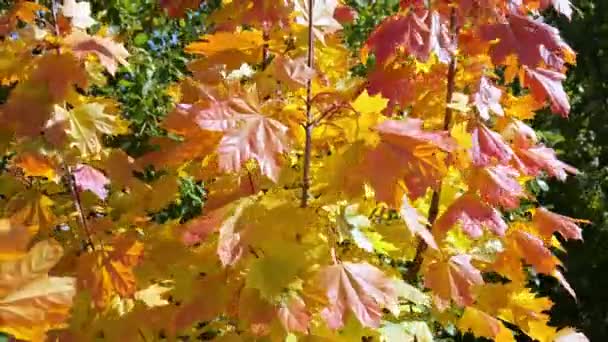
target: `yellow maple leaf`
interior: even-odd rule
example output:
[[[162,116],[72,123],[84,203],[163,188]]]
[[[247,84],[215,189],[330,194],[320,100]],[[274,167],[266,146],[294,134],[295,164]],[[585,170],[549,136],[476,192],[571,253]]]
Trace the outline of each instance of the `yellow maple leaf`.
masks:
[[[70,277],[49,277],[47,273],[59,260],[63,254],[62,247],[53,240],[46,240],[38,243],[26,254],[13,259],[0,262],[0,331],[8,333],[19,339],[37,341],[42,341],[47,330],[64,327],[64,321],[67,319],[75,292],[75,279]]]
[[[31,229],[42,230],[50,229],[55,225],[56,218],[51,209],[54,203],[50,198],[43,194],[32,189],[13,196],[7,205],[7,211],[11,216],[11,220],[17,224],[20,224],[28,227],[35,226]]]
[[[510,330],[506,328],[502,322],[484,312],[473,307],[467,307],[463,315],[458,323],[458,328],[462,331],[471,331],[475,335],[481,337],[485,337],[497,342],[510,342],[515,340]]]
[[[99,308],[105,308],[116,294],[121,297],[132,297],[136,292],[136,280],[132,269],[140,263],[144,247],[141,242],[121,237],[117,237],[111,246],[106,245],[105,249],[82,255],[79,260],[78,268],[77,272],[78,276],[79,287],[90,291],[95,304]]]
[[[55,106],[55,116],[54,121],[65,124],[65,131],[71,140],[70,144],[78,149],[83,157],[95,157],[99,155],[103,147],[100,139],[102,134],[118,134],[127,132],[127,124],[119,116],[108,114],[104,112],[105,105],[98,103],[86,103],[76,107],[69,111],[59,106]]]
[[[190,44],[186,47],[185,51],[189,53],[198,54],[206,56],[209,61],[214,63],[225,64],[228,69],[237,69],[244,63],[254,64],[260,62],[261,60],[264,41],[262,32],[257,30],[248,30],[250,31],[230,32],[216,32],[218,33],[203,36],[201,41],[195,42]]]

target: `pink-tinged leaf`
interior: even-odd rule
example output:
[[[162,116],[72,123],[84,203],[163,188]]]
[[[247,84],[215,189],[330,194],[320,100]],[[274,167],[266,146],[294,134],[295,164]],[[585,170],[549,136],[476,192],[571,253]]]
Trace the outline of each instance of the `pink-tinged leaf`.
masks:
[[[383,65],[390,61],[395,54],[401,49],[421,61],[428,60],[430,53],[434,51],[442,62],[447,63],[450,58],[450,51],[452,49],[447,31],[446,26],[438,12],[419,9],[410,11],[407,15],[396,15],[386,18],[372,33],[369,37],[365,45],[365,49],[373,52],[379,65]]]
[[[328,266],[321,270],[319,276],[320,285],[325,289],[329,306],[322,311],[322,315],[328,325],[332,329],[337,329],[343,326],[346,314],[351,311],[363,326],[374,328],[379,327],[383,307],[392,308],[398,303],[397,294],[393,281],[385,275],[382,271],[367,263],[356,263],[344,262],[339,264]]]
[[[226,206],[212,211],[203,216],[194,219],[190,221],[182,228],[181,237],[183,243],[188,246],[191,246],[205,240],[208,236],[220,228],[230,208],[229,206]]]
[[[208,106],[200,108],[196,105],[181,105],[183,109],[197,112],[195,121],[203,129],[211,131],[219,131],[224,133],[217,150],[219,157],[219,169],[226,172],[238,172],[248,160],[254,159],[258,162],[261,172],[272,180],[277,182],[280,171],[280,154],[288,151],[289,145],[287,134],[288,128],[278,121],[262,115],[257,105],[240,98],[234,98],[228,101],[212,101]]]
[[[417,235],[429,246],[434,249],[438,249],[438,246],[430,230],[427,229],[426,222],[427,222],[426,218],[419,214],[416,208],[412,207],[406,195],[404,195],[402,201],[400,210],[400,214],[402,218],[405,222],[406,226],[412,234]]]
[[[428,59],[430,51],[430,46],[427,42],[430,35],[430,29],[425,22],[426,18],[430,13],[424,10],[422,11],[412,11],[405,15],[396,15],[386,18],[370,35],[365,45],[366,48],[375,55],[377,63],[381,65],[387,63],[402,47],[408,53],[423,61]]]
[[[533,128],[518,120],[514,120],[509,123],[501,133],[504,138],[505,139],[516,147],[526,149],[531,147],[535,145],[538,141],[537,136]]]
[[[311,319],[310,315],[306,308],[305,302],[298,296],[290,299],[288,303],[281,305],[278,310],[277,315],[285,330],[289,332],[298,332],[304,334],[308,333],[308,329]]]
[[[189,113],[193,116],[193,121],[201,128],[208,131],[227,132],[238,128],[242,119],[241,115],[248,115],[237,112],[232,106],[230,101],[212,101],[206,105],[200,104],[177,104],[177,110]]]
[[[544,208],[540,207],[535,210],[532,222],[544,237],[550,238],[554,232],[558,231],[563,238],[568,239],[582,240],[582,229],[576,224],[579,222],[587,222],[585,221],[572,218],[554,213]]]
[[[473,96],[473,101],[481,117],[486,120],[490,119],[489,113],[490,111],[499,116],[504,116],[504,112],[500,102],[502,91],[491,83],[485,76],[482,76],[479,83],[479,87],[477,92]]]
[[[506,60],[507,56],[514,54],[518,57],[520,63],[530,67],[537,67],[543,60],[541,54],[540,47],[543,46],[554,54],[562,56],[574,54],[573,50],[562,40],[557,29],[539,20],[535,20],[527,16],[521,15],[514,13],[510,13],[504,22],[486,25],[481,27],[481,35],[485,40],[490,41],[498,39],[498,41],[491,49],[492,62],[497,65],[501,64]]]
[[[425,287],[432,289],[436,296],[445,301],[453,300],[458,306],[467,306],[472,304],[474,300],[472,288],[475,286],[484,284],[480,271],[471,264],[471,256],[463,254],[452,256],[448,261],[435,260],[428,264],[425,273],[425,279],[424,283]]]
[[[100,171],[92,167],[85,164],[79,164],[73,169],[73,174],[76,186],[80,191],[84,191],[88,190],[92,192],[97,195],[100,199],[105,200],[108,195],[108,189],[106,188],[110,183],[109,179]]]
[[[495,209],[484,203],[474,194],[469,193],[460,197],[455,201],[448,208],[439,218],[435,223],[435,226],[438,231],[445,232],[452,228],[456,223],[460,223],[463,231],[472,238],[479,238],[483,233],[483,227],[487,228],[497,235],[503,236],[507,228],[507,226],[499,212]]]
[[[404,105],[412,103],[416,97],[417,82],[422,79],[419,74],[417,76],[405,69],[399,69],[395,70],[390,66],[376,67],[368,76],[368,85],[367,90],[370,95],[380,94],[385,98],[389,99],[389,103],[384,112],[387,116],[392,115],[392,112],[396,105]]]
[[[447,169],[446,158],[448,154],[456,146],[454,141],[446,131],[426,131],[422,129],[422,120],[409,118],[403,120],[387,120],[376,127],[383,139],[375,148],[368,152],[362,165],[362,170],[375,190],[377,199],[397,207],[401,205],[401,196],[395,197],[398,190],[398,181],[403,180],[407,188],[409,197],[415,199],[425,194],[427,189],[436,187]],[[383,164],[382,168],[376,167]]]
[[[503,163],[507,163],[513,156],[513,151],[510,146],[505,143],[501,135],[491,130],[486,126],[482,124],[476,124],[472,130],[472,145],[470,152],[474,166],[486,166],[492,164],[494,160]]]
[[[577,299],[576,294],[574,290],[564,276],[560,271],[556,269],[553,274],[553,275],[558,281],[575,300]]]
[[[501,206],[508,209],[515,209],[519,207],[520,199],[526,197],[525,190],[517,180],[520,172],[509,166],[498,165],[477,170],[472,175],[470,185],[472,190],[478,191],[482,199],[488,203],[495,206]]]
[[[559,264],[559,262],[549,249],[545,247],[543,241],[539,238],[527,232],[516,230],[512,232],[519,253],[527,263],[533,266],[540,273],[551,275]]]
[[[568,96],[563,88],[562,81],[565,80],[566,76],[558,72],[546,69],[538,68],[532,69],[526,67],[524,84],[529,86],[532,94],[537,100],[542,101],[549,100],[551,104],[551,110],[563,117],[567,117],[570,110],[570,106]]]
[[[572,9],[572,5],[570,1],[571,0],[541,0],[540,2],[541,6],[540,5],[541,9],[545,9],[550,6],[554,6],[552,7],[559,13],[560,13],[565,16],[570,20],[571,20],[573,10]]]
[[[238,203],[234,209],[233,213],[222,223],[219,229],[219,234],[217,252],[221,262],[224,267],[233,265],[241,258],[244,248],[243,235],[243,231],[238,231],[236,226],[244,210],[253,203],[250,199],[246,198]]]
[[[105,38],[97,36],[90,36],[85,31],[75,30],[69,36],[65,38],[65,43],[71,47],[75,55],[80,59],[84,59],[91,54],[95,55],[99,60],[100,64],[104,66],[110,75],[114,75],[118,68],[118,64],[125,66],[129,65],[126,59],[131,55],[129,53],[122,44],[116,42],[109,38]]]
[[[287,85],[291,90],[296,90],[302,87],[306,86],[307,82],[313,78],[315,74],[315,70],[307,66],[307,64],[304,58],[292,59],[282,56],[278,56],[273,60],[274,74],[279,81]]]
[[[223,136],[218,147],[219,161],[219,165],[221,170],[229,172],[238,172],[248,160],[253,159],[257,161],[262,173],[275,182],[278,181],[279,174],[281,169],[280,164],[280,154],[288,151],[289,144],[287,140],[287,127],[278,121],[260,115],[256,117],[246,120],[244,126],[239,129],[228,133]]]
[[[542,170],[543,171],[547,172],[550,176],[555,177],[559,180],[563,181],[567,178],[567,174],[577,174],[578,170],[567,164],[557,159],[554,150],[544,146],[541,145],[526,149],[514,149],[517,156],[516,163],[522,172],[531,176],[538,176]]]

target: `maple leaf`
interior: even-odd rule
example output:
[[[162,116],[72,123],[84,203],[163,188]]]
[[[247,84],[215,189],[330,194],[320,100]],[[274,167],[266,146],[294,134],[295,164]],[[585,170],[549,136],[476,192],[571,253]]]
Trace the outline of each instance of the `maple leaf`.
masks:
[[[507,163],[514,155],[513,150],[503,140],[501,136],[484,125],[480,123],[472,127],[472,145],[470,152],[474,166],[486,166],[491,164],[495,160],[501,163]]]
[[[395,54],[401,49],[423,62],[427,61],[431,52],[436,52],[440,60],[444,62],[449,61],[450,55],[446,48],[449,44],[449,39],[445,34],[445,27],[438,12],[432,11],[422,10],[412,11],[405,15],[396,15],[386,18],[370,35],[366,43],[363,52],[364,60],[368,50],[374,54],[378,63],[383,65],[390,61]]]
[[[313,33],[318,40],[325,44],[325,35],[334,33],[342,29],[342,25],[334,18],[334,13],[338,4],[338,0],[316,0],[313,2],[312,15],[312,19]],[[309,20],[309,4],[308,0],[294,0],[295,10],[299,15],[294,19],[296,23],[301,25],[308,26]]]
[[[53,107],[52,103],[52,99],[47,89],[28,82],[20,82],[12,91],[6,102],[0,106],[0,125],[14,131],[17,136],[38,136],[52,112]]]
[[[500,102],[502,91],[491,83],[485,76],[484,76],[480,79],[478,91],[473,95],[473,101],[479,113],[481,118],[487,120],[490,118],[489,111],[492,111],[495,115],[503,116],[504,112]]]
[[[27,254],[17,259],[4,261],[0,263],[0,298],[4,297],[36,279],[46,276],[50,269],[60,260],[63,255],[63,249],[55,240],[45,240],[36,244],[29,250]]]
[[[424,217],[420,215],[416,208],[412,207],[406,195],[404,195],[402,201],[401,207],[399,212],[401,216],[405,222],[407,227],[413,235],[417,235],[429,246],[434,249],[439,249],[432,234],[423,223],[428,223]]]
[[[325,289],[327,298],[330,305],[321,312],[330,329],[337,329],[343,326],[348,311],[352,312],[363,326],[375,328],[379,326],[382,313],[382,307],[392,308],[397,301],[396,291],[392,281],[382,271],[367,263],[360,263],[342,262],[322,269],[319,274],[320,285]]]
[[[127,131],[126,125],[119,116],[108,114],[104,112],[105,105],[100,103],[86,103],[76,107],[70,111],[58,106],[55,107],[55,117],[53,121],[58,125],[63,127],[71,141],[70,145],[76,147],[81,153],[84,156],[94,157],[99,155],[103,147],[100,139],[102,134],[106,134],[110,135],[124,133]]]
[[[64,322],[69,316],[69,312],[75,292],[75,279],[70,277],[40,277],[8,295],[0,300],[0,330],[7,332],[20,339],[40,341],[44,339],[44,331],[64,326]]]
[[[221,225],[219,229],[219,235],[217,253],[223,266],[225,267],[234,265],[240,258],[243,252],[242,237],[241,233],[236,231],[236,225],[244,210],[253,203],[251,199],[245,198],[238,203],[231,214]]]
[[[383,326],[379,329],[381,333],[381,342],[394,342],[398,341],[403,342],[430,342],[434,341],[432,332],[425,321],[407,321],[405,322],[396,323],[388,322],[383,322]]]
[[[568,96],[563,88],[562,81],[566,79],[566,76],[558,72],[541,68],[533,68],[524,67],[525,73],[524,84],[529,86],[534,97],[539,101],[544,101],[548,98],[551,104],[551,108],[553,112],[559,114],[563,117],[567,117],[570,110],[570,106]]]
[[[75,278],[49,277],[47,273],[61,258],[64,252],[60,244],[53,240],[44,240],[34,245],[26,254],[14,259],[0,262],[0,330],[11,334],[20,339],[33,340],[43,340],[45,331],[61,327],[68,316],[75,290]]]
[[[291,297],[288,302],[280,306],[277,312],[278,317],[285,330],[289,332],[298,332],[304,334],[308,333],[308,329],[311,319],[311,317],[306,308],[305,302],[298,296]]]
[[[121,189],[129,186],[136,182],[133,172],[138,170],[133,158],[129,156],[122,150],[113,149],[103,160],[102,168],[108,175],[111,180],[112,184]]]
[[[51,158],[43,154],[34,152],[26,152],[18,155],[15,159],[15,164],[23,170],[26,176],[35,177],[44,177],[50,180],[56,180],[57,177],[56,172],[57,167]]]
[[[458,306],[467,306],[472,304],[474,300],[472,289],[474,286],[484,284],[480,271],[471,264],[471,255],[462,254],[450,257],[448,261],[434,260],[428,264],[424,273],[425,277],[424,282],[425,287],[432,289],[435,295],[442,300],[453,300]]]
[[[529,148],[533,146],[538,142],[538,138],[533,128],[532,128],[519,120],[514,120],[508,123],[501,133],[504,138],[508,141],[512,143],[516,148],[521,149],[525,149]]]
[[[515,341],[511,331],[504,326],[504,324],[497,319],[480,310],[473,307],[466,307],[463,315],[458,322],[458,329],[465,332],[470,330],[476,336],[481,337],[485,337],[494,341],[499,342]]]
[[[541,170],[547,172],[550,176],[555,177],[559,180],[563,181],[567,178],[567,173],[578,174],[578,170],[567,164],[557,159],[555,152],[553,149],[540,145],[526,149],[520,148],[515,149],[516,157],[516,164],[521,171],[527,175],[536,176],[540,175]]]
[[[72,173],[74,177],[75,183],[77,187],[80,191],[84,191],[88,190],[92,192],[100,198],[100,199],[105,200],[108,195],[108,190],[106,187],[111,183],[102,172],[88,165],[84,164],[77,164]]]
[[[70,46],[75,56],[82,60],[91,54],[95,55],[110,74],[114,76],[119,65],[128,66],[127,58],[129,57],[129,53],[122,44],[116,42],[109,38],[88,35],[86,32],[79,30],[75,30],[63,41],[69,46]]]
[[[505,22],[483,25],[480,29],[481,36],[488,41],[499,40],[491,49],[492,62],[497,65],[503,63],[509,55],[513,54],[517,55],[519,62],[522,64],[533,68],[538,66],[543,60],[541,53],[541,45],[549,51],[558,55],[574,55],[573,50],[560,38],[558,30],[539,20],[534,20],[527,16],[510,12]]]
[[[254,159],[258,162],[261,172],[272,180],[277,182],[280,170],[280,154],[288,151],[289,145],[287,138],[287,127],[278,121],[261,114],[258,106],[240,98],[234,98],[226,102],[213,102],[208,108],[198,109],[194,107],[196,114],[196,122],[202,129],[224,133],[217,149],[219,157],[219,166],[222,171],[229,172],[238,172],[248,160]]]
[[[468,193],[461,196],[449,206],[447,210],[437,219],[434,226],[440,231],[444,232],[448,230],[456,223],[460,223],[463,231],[472,238],[479,238],[483,233],[483,227],[488,228],[497,235],[503,236],[507,228],[506,224],[502,218],[501,214],[495,209],[482,202],[476,195]]]
[[[8,12],[0,16],[0,36],[6,36],[17,27],[19,20],[29,24],[33,23],[35,21],[37,11],[47,11],[46,7],[30,1],[17,1],[10,9]]]
[[[181,235],[182,242],[186,245],[191,246],[203,241],[212,233],[219,229],[222,225],[222,223],[227,215],[230,211],[231,207],[228,205],[223,207],[210,211],[204,215],[189,221],[183,228]]]
[[[296,90],[306,85],[308,81],[314,77],[315,73],[314,69],[308,67],[304,58],[299,58],[294,60],[287,57],[278,56],[273,60],[274,74],[277,80],[286,84],[291,90]]]
[[[588,221],[575,219],[554,213],[544,208],[540,207],[535,210],[532,221],[539,231],[544,237],[550,238],[554,232],[558,231],[563,238],[568,239],[582,240],[582,229],[576,224],[579,222],[586,222]]]
[[[65,17],[71,18],[73,27],[74,26],[81,29],[85,29],[95,24],[96,22],[91,16],[91,7],[89,2],[85,1],[78,2],[75,0],[63,0],[62,13]]]
[[[515,289],[508,292],[508,302],[505,308],[499,308],[499,313],[498,317],[504,320],[520,327],[528,334],[534,322],[546,322],[548,319],[548,315],[544,312],[548,312],[551,308],[553,304],[549,298],[543,297],[539,297],[528,288],[521,288],[519,289]]]
[[[27,251],[28,245],[32,237],[37,232],[37,227],[29,227],[8,218],[2,218],[0,221],[0,261],[13,259],[20,256]]]
[[[422,129],[422,120],[409,118],[403,120],[388,120],[381,123],[376,128],[381,135],[382,141],[366,155],[363,169],[375,191],[378,199],[390,204],[399,203],[401,196],[395,198],[399,180],[403,180],[407,187],[409,197],[413,200],[424,194],[429,187],[436,187],[441,177],[446,171],[445,159],[448,152],[452,150],[455,143],[446,131],[426,131]],[[377,165],[385,166],[379,169]]]
[[[264,42],[262,32],[255,30],[250,31],[230,32],[220,32],[210,35],[206,35],[202,37],[202,41],[192,43],[187,46],[185,51],[189,53],[204,55],[211,63],[218,64],[224,64],[230,69],[234,69],[238,68],[244,63],[255,64],[261,60]]]
[[[103,250],[85,254],[80,257],[78,263],[78,284],[79,288],[88,290],[91,292],[95,305],[99,308],[105,308],[109,303],[112,296],[116,294],[122,297],[132,297],[136,292],[136,282],[133,270],[141,261],[144,246],[141,242],[121,237],[117,237],[114,242],[113,246],[113,250]]]
[[[157,284],[153,284],[148,287],[144,289],[137,291],[134,295],[134,299],[141,301],[148,307],[156,307],[169,305],[170,303],[167,299],[163,298],[163,295],[170,291],[173,288]]]
[[[144,167],[150,164],[156,165],[162,167],[176,167],[187,161],[203,157],[213,152],[220,138],[220,134],[208,131],[204,131],[199,128],[197,124],[197,113],[196,106],[182,104],[178,104],[175,109],[168,114],[163,123],[163,126],[167,131],[182,137],[181,142],[174,139],[165,138],[152,140],[155,144],[159,145],[159,150],[149,153],[138,159],[137,165]]]
[[[31,79],[37,83],[46,85],[48,91],[52,98],[56,102],[60,102],[66,98],[70,91],[74,91],[74,85],[86,90],[88,82],[87,76],[84,70],[77,61],[76,57],[70,53],[63,53],[61,54],[49,54],[45,55],[39,60],[36,68],[32,72]]]
[[[471,189],[478,191],[482,199],[488,203],[497,206],[501,206],[508,209],[514,209],[518,207],[520,203],[519,199],[526,197],[525,191],[517,179],[519,172],[510,166],[501,165],[498,165],[476,170],[472,173],[470,183]]]
[[[11,221],[16,224],[31,227],[42,230],[47,230],[53,227],[57,218],[52,211],[52,207],[54,203],[49,197],[37,191],[29,190],[17,194],[11,198],[7,205],[6,209],[10,216]]]
[[[551,275],[560,263],[547,247],[545,247],[544,243],[541,239],[530,233],[519,230],[512,230],[513,242],[515,244],[518,254],[522,256],[527,263],[535,267],[538,272]]]

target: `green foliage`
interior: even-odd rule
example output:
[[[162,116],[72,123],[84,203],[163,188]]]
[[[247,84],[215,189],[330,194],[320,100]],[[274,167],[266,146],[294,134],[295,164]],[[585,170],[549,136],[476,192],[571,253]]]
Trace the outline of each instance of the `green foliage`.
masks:
[[[167,86],[184,76],[187,60],[183,52],[185,46],[199,37],[206,29],[204,22],[207,15],[220,1],[211,1],[196,11],[188,13],[187,17],[180,19],[173,19],[158,13],[163,13],[156,0],[139,0],[135,1],[113,0],[110,1],[92,1],[93,12],[98,14],[99,20],[110,25],[110,29],[126,39],[125,44],[131,53],[129,68],[122,68],[108,84],[97,88],[97,94],[117,99],[122,105],[124,115],[131,124],[131,134],[122,136],[112,137],[108,142],[111,147],[120,147],[132,156],[138,156],[155,148],[149,141],[151,137],[162,136],[166,134],[159,124],[173,104],[167,92]]]

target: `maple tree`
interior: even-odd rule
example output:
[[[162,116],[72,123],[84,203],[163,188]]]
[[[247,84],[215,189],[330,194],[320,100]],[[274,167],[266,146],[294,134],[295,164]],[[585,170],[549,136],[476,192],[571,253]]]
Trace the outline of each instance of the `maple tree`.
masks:
[[[1,179],[0,330],[25,340],[144,340],[189,338],[202,332],[222,340],[333,340],[430,341],[440,327],[452,327],[498,341],[512,341],[520,333],[542,342],[587,339],[573,329],[548,326],[549,299],[536,296],[526,285],[527,271],[554,276],[574,296],[551,249],[560,247],[555,232],[567,239],[581,239],[580,221],[546,210],[526,190],[525,183],[543,174],[562,180],[578,170],[558,159],[554,150],[539,143],[534,131],[524,121],[534,117],[534,111],[548,105],[556,114],[567,117],[570,107],[562,83],[568,65],[575,62],[575,53],[539,15],[550,7],[568,17],[573,14],[568,1],[445,0],[400,2],[399,10],[376,25],[356,57],[346,46],[340,30],[358,17],[355,10],[336,0],[226,1],[208,17],[215,29],[184,48],[191,58],[188,74],[170,89],[176,104],[161,124],[166,133],[151,139],[158,149],[134,156],[106,143],[108,136],[127,134],[129,127],[116,100],[91,91],[96,82],[128,67],[129,52],[108,29],[95,29],[90,4],[82,0],[51,1],[49,9],[32,1],[18,1],[0,19],[1,51],[0,82],[13,88],[0,108],[3,153],[11,155]],[[204,213],[188,220],[154,220],[154,214],[171,204],[179,190],[179,178],[186,175],[205,184]],[[201,1],[160,1],[171,16],[179,17]],[[526,89],[521,95],[510,91],[513,82]],[[351,71],[362,63],[366,66],[364,75]],[[163,171],[146,177],[150,168]]]

